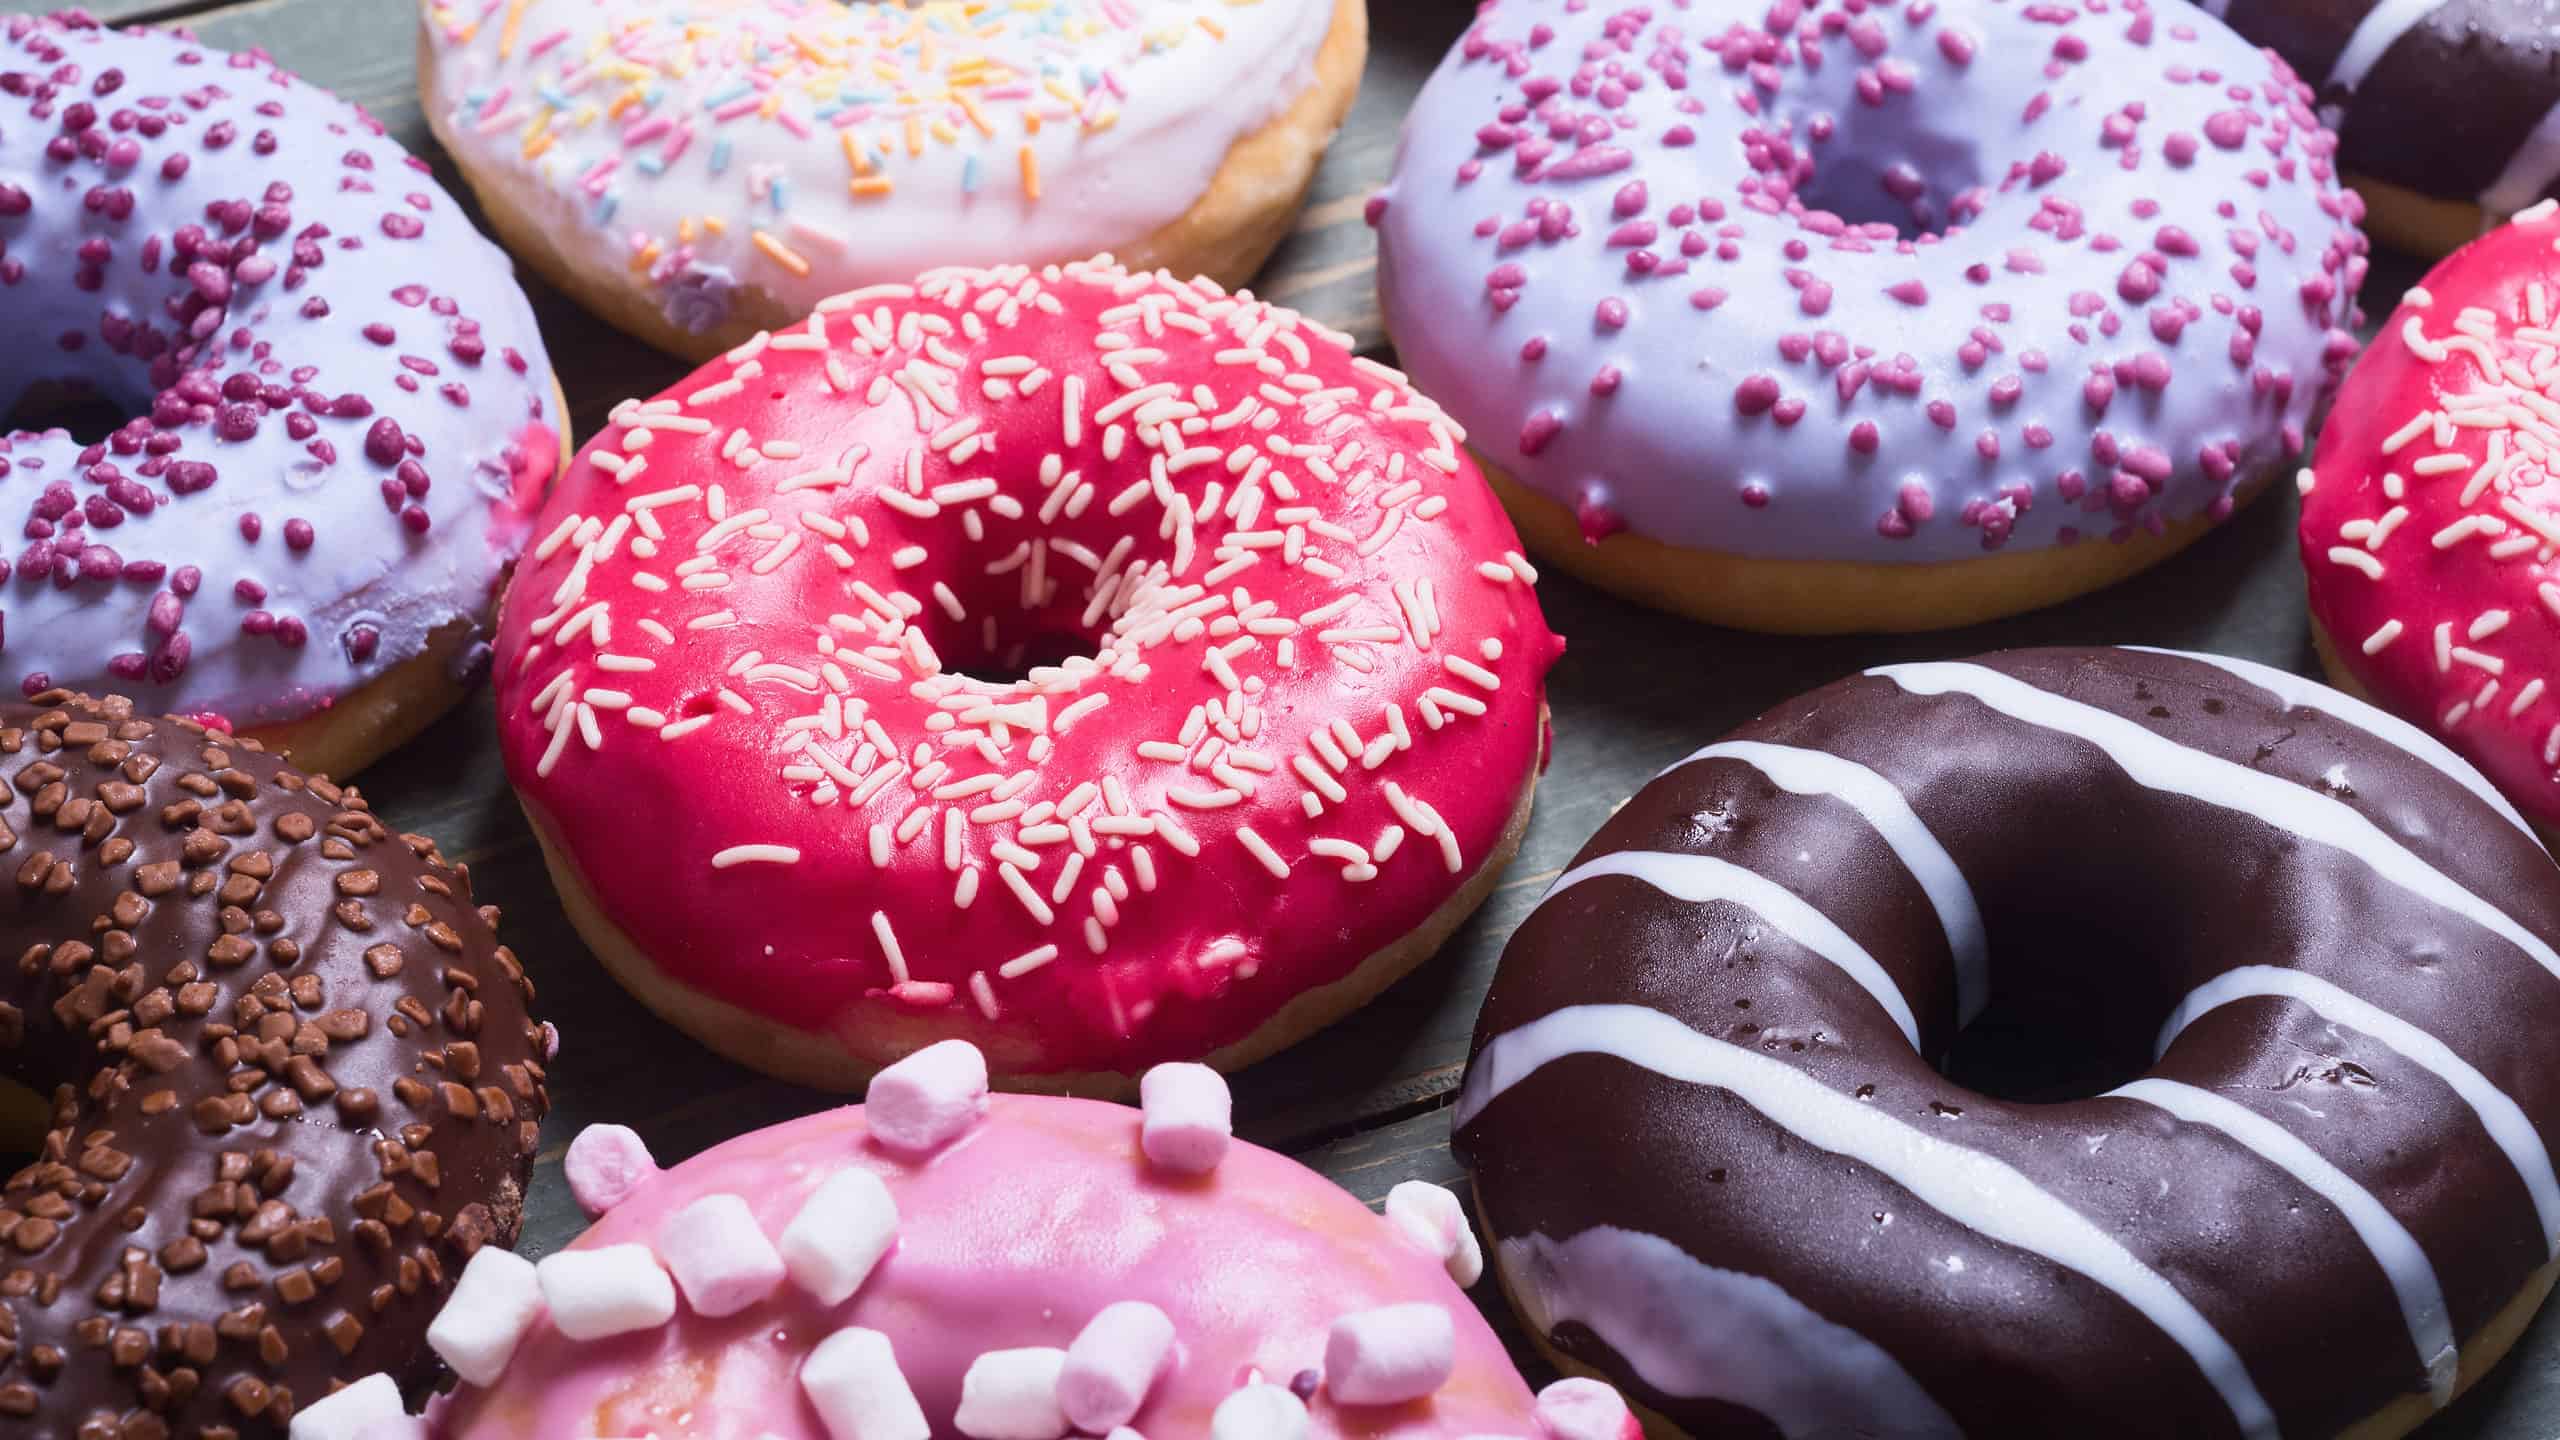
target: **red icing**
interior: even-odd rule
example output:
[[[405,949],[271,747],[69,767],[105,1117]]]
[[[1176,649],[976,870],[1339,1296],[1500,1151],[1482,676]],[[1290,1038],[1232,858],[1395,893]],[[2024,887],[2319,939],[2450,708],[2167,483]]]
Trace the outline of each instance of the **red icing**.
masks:
[[[2311,608],[2351,673],[2385,705],[2440,735],[2538,821],[2560,824],[2560,599],[2560,485],[2560,405],[2544,398],[2560,356],[2560,220],[2546,205],[2445,258],[2393,313],[2348,380],[2318,443],[2300,531]],[[2388,455],[2383,448],[2423,413],[2490,419],[2503,410],[2505,423],[2426,425]],[[2478,472],[2501,451],[2513,458],[2483,480]],[[2401,496],[2390,496],[2385,476],[2398,475]],[[2456,327],[2468,311],[2475,337]]]
[[[1542,746],[1542,676],[1562,647],[1544,625],[1514,533],[1438,409],[1290,312],[1113,270],[1073,267],[1045,273],[935,272],[930,300],[881,291],[822,308],[812,324],[714,363],[660,399],[709,433],[659,429],[637,449],[626,406],[553,494],[509,596],[496,652],[502,737],[510,770],[537,819],[575,857],[603,912],[680,982],[875,1058],[946,1033],[981,1043],[1000,1073],[1135,1068],[1210,1053],[1419,925],[1490,853]],[[1115,669],[1076,680],[1054,668],[1001,689],[935,672],[1093,652],[1110,631]],[[1372,846],[1401,822],[1387,784],[1442,816],[1457,857],[1409,826],[1375,866],[1311,848],[1321,840]],[[716,484],[729,521],[704,563],[709,495],[650,508],[661,539],[619,522],[632,498]],[[1115,608],[1142,589],[1141,611],[1084,623],[1097,572],[1117,548]],[[1200,422],[1124,403],[1126,380],[1174,383]],[[941,412],[919,418],[914,395],[936,396],[982,428],[964,439]],[[1003,877],[1027,853],[1044,924]],[[1395,707],[1410,739],[1364,767]],[[1248,826],[1292,872],[1277,879],[1242,836]],[[1324,757],[1337,724],[1356,733],[1341,771]],[[1063,409],[1080,384],[1082,432],[1067,444]],[[876,781],[882,737],[910,768]],[[1168,818],[1191,843],[1126,832]],[[1049,594],[1026,611],[1034,554]],[[1151,482],[1160,442],[1185,453]],[[1436,608],[1437,627],[1417,644],[1414,618]],[[1198,625],[1147,620],[1170,603]],[[1185,545],[1174,508],[1201,512]],[[1109,423],[1133,428],[1106,459]]]

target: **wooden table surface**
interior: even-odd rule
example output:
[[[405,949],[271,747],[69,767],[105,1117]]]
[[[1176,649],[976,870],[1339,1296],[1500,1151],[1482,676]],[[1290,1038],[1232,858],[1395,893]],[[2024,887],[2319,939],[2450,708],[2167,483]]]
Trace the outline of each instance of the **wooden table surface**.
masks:
[[[1522,852],[1486,905],[1435,960],[1349,1020],[1235,1079],[1238,1128],[1246,1138],[1297,1155],[1375,1206],[1399,1180],[1457,1181],[1445,1113],[1461,1077],[1472,1022],[1507,935],[1605,814],[1660,768],[1784,697],[1864,666],[2028,644],[2133,642],[2227,652],[2315,674],[2293,544],[2293,488],[2277,484],[2265,499],[2167,565],[2092,598],[2007,622],[1919,637],[1814,640],[1760,637],[1702,628],[1637,609],[1551,573],[1539,586],[1550,625],[1571,643],[1550,681],[1557,745]],[[565,1038],[523,1248],[534,1257],[563,1245],[584,1227],[558,1169],[567,1138],[591,1122],[630,1124],[666,1162],[760,1125],[841,1103],[840,1098],[772,1082],[715,1057],[629,999],[597,966],[563,915],[502,772],[486,691],[361,780],[377,809],[401,828],[427,832],[470,868],[480,898],[504,907],[503,937],[526,959]],[[1358,106],[1327,158],[1307,212],[1256,288],[1354,335],[1366,350],[1386,355],[1363,203],[1388,172],[1401,114],[1474,7],[1465,0],[1372,0],[1373,56]],[[265,47],[281,64],[362,104],[463,192],[427,131],[413,81],[416,0],[87,0],[92,13],[123,23],[181,23],[221,48]],[[535,281],[530,288],[581,439],[619,399],[664,389],[688,368],[608,329]],[[2560,1315],[2546,1313],[2499,1370],[2421,1433],[2421,1440],[2547,1440],[2560,1435]],[[2379,256],[2366,307],[2385,313],[2421,267],[2402,257]],[[1476,1295],[1536,1378],[1544,1377],[1488,1281]],[[52,9],[52,0],[0,0],[0,14]]]

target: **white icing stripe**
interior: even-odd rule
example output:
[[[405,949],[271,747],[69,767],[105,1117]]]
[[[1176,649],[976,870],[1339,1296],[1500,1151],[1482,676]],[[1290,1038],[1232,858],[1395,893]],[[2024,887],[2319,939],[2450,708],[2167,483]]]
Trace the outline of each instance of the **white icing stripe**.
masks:
[[[1452,1120],[1461,1129],[1499,1095],[1549,1063],[1576,1054],[1609,1055],[1668,1078],[1726,1090],[1807,1144],[1866,1165],[1944,1215],[1990,1240],[2035,1254],[2091,1280],[2143,1314],[2188,1355],[2226,1403],[2244,1436],[2275,1437],[2275,1419],[2230,1343],[2177,1289],[2110,1234],[2003,1161],[1951,1143],[1828,1087],[1782,1061],[1709,1037],[1652,1008],[1629,1005],[1583,1005],[1561,1009],[1492,1039],[1474,1059]]]
[[[1601,1225],[1561,1241],[1537,1233],[1500,1242],[1503,1273],[1533,1330],[1552,1335],[1560,1324],[1579,1321],[1618,1354],[1650,1387],[1667,1395],[1712,1398],[1748,1408],[1769,1419],[1785,1437],[1860,1437],[1864,1440],[1961,1440],[1962,1430],[1894,1358],[1861,1335],[1818,1314],[1768,1278],[1707,1266],[1670,1241],[1648,1233]]]
[[[1918,695],[1962,693],[2014,719],[2096,744],[2133,779],[2148,787],[2246,814],[2296,837],[2352,855],[2384,879],[2509,941],[2555,977],[2560,977],[2560,954],[2502,911],[2412,854],[2353,808],[2325,794],[2179,744],[2112,713],[2029,685],[1988,667],[1958,662],[1889,665],[1868,671]]]
[[[1833,964],[1868,992],[1893,1019],[1915,1051],[1920,1048],[1915,1016],[1898,987],[1869,953],[1828,918],[1792,892],[1758,874],[1715,857],[1646,851],[1623,851],[1606,854],[1561,876],[1540,901],[1541,907],[1574,885],[1606,875],[1631,877],[1686,903],[1725,901],[1752,909],[1782,934]]]
[[[2327,77],[2327,87],[2353,92],[2396,41],[2444,4],[2447,0],[2379,0],[2358,23]]]
[[[2216,1129],[2291,1176],[2337,1208],[2382,1267],[2395,1294],[2429,1384],[2430,1399],[2441,1409],[2453,1396],[2461,1353],[2437,1274],[2420,1244],[2373,1194],[2294,1135],[2255,1112],[2212,1092],[2171,1080],[2145,1076],[2108,1093],[2156,1107],[2188,1123]]]
[[[2363,730],[2429,764],[2479,797],[2539,845],[2539,837],[2510,803],[2476,768],[2431,734],[2387,712],[2326,685],[2264,664],[2234,657],[2140,646],[2125,646],[2129,650],[2172,657],[2219,668],[2272,694],[2285,706],[2318,711]]]
[[[1988,1001],[1987,936],[1976,900],[1960,869],[1894,784],[1870,768],[1826,752],[1750,741],[1727,741],[1703,747],[1680,764],[1725,757],[1751,765],[1779,787],[1799,795],[1826,795],[1850,805],[1870,825],[1922,887],[1941,924],[1954,959],[1959,1024],[1971,1024]]]
[[[2432,1034],[2320,978],[2299,971],[2271,966],[2242,966],[2218,976],[2189,993],[2165,1023],[2157,1044],[2162,1054],[2193,1021],[2219,1007],[2247,998],[2278,997],[2297,1002],[2329,1021],[2364,1034],[2440,1078],[2462,1098],[2509,1161],[2530,1193],[2551,1256],[2560,1257],[2560,1180],[2547,1144],[2519,1104]]]
[[[2493,221],[2533,205],[2560,177],[2560,104],[2547,111],[2518,147],[2491,185],[2479,195],[2479,203]]]

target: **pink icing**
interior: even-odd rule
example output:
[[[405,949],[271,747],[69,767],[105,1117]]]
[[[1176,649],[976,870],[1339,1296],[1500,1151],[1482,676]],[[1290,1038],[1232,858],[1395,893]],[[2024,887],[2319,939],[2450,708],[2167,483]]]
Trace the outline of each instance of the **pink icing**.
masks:
[[[986,1121],[932,1158],[910,1166],[867,1140],[862,1108],[848,1107],[751,1133],[661,1174],[592,1227],[573,1248],[651,1242],[670,1216],[709,1194],[741,1195],[769,1236],[779,1234],[818,1183],[842,1166],[865,1166],[890,1186],[902,1220],[896,1243],[851,1301],[823,1310],[792,1286],[730,1319],[708,1321],[688,1310],[659,1329],[581,1345],[538,1321],[493,1389],[464,1389],[439,1415],[441,1440],[726,1435],[830,1440],[797,1385],[797,1365],[818,1342],[847,1325],[883,1331],[937,1434],[949,1434],[965,1370],[985,1350],[1069,1345],[1097,1311],[1119,1300],[1147,1300],[1173,1317],[1178,1350],[1131,1424],[1151,1438],[1206,1435],[1211,1410],[1237,1387],[1259,1380],[1285,1385],[1322,1366],[1329,1331],[1341,1315],[1404,1302],[1441,1304],[1455,1323],[1455,1372],[1430,1398],[1393,1406],[1341,1408],[1319,1390],[1311,1403],[1314,1439],[1414,1440],[1531,1432],[1532,1396],[1488,1326],[1438,1263],[1339,1188],[1281,1155],[1239,1143],[1210,1176],[1171,1179],[1140,1161],[1137,1111],[1088,1101],[999,1095]]]
[[[2560,824],[2560,611],[2560,433],[2538,379],[2513,400],[2514,377],[2534,378],[2560,358],[2560,213],[2544,204],[2445,258],[2393,312],[2352,373],[2320,438],[2302,507],[2300,537],[2311,608],[2350,674],[2383,704],[2439,735],[2539,822]],[[2505,424],[2438,424],[2420,417],[2466,413],[2481,418],[2512,403]],[[2456,328],[2467,311],[2478,336]]]
[[[972,1039],[998,1073],[1139,1068],[1209,1054],[1418,926],[1491,854],[1542,745],[1542,677],[1562,646],[1545,628],[1513,530],[1438,408],[1294,313],[1196,286],[1081,264],[1040,273],[952,271],[827,302],[809,322],[705,368],[651,405],[622,407],[552,495],[500,626],[497,697],[508,767],[537,822],[574,857],[601,910],[680,983],[881,1061],[937,1035]],[[970,677],[1012,665],[1028,676],[1001,684]]]

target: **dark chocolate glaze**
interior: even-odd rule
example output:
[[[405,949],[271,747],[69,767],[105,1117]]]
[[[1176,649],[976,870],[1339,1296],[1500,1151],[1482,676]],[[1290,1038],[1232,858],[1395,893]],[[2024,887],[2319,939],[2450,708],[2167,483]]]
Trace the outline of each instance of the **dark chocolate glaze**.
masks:
[[[2317,90],[2340,135],[2340,164],[2348,174],[2382,180],[2427,196],[2467,203],[2480,201],[2543,118],[2560,104],[2560,0],[2441,0],[2391,43],[2351,90],[2335,72],[2352,34],[2381,0],[2229,0],[2223,19],[2244,37],[2274,50]],[[2544,175],[2544,190],[2560,176]]]
[[[2560,1062],[2547,1043],[2560,981],[2516,944],[2386,881],[2347,851],[2309,842],[2239,811],[2138,783],[2092,740],[2007,717],[1966,694],[1922,695],[1861,675],[1779,706],[1730,737],[1831,753],[1889,780],[1959,867],[1986,921],[1994,1014],[2067,1035],[2121,1081],[2140,1071],[2207,1090],[2280,1126],[2371,1194],[2417,1241],[2441,1284],[2454,1335],[2467,1343],[2551,1256],[2528,1185],[2454,1087],[2397,1050],[2288,998],[2247,998],[2204,1011],[2154,1063],[2159,1027],[2191,990],[2240,965],[2286,967],[2321,978],[2441,1040],[2521,1107],[2546,1146],[2560,1130]],[[1921,1052],[1856,981],[1752,910],[1728,901],[1685,902],[1626,875],[1586,879],[1547,899],[1512,938],[1479,1023],[1475,1048],[1569,1005],[1641,1004],[1729,1045],[1748,1047],[1946,1141],[2004,1161],[2109,1234],[2186,1298],[2235,1350],[2286,1434],[2333,1434],[2428,1381],[2384,1267],[2336,1205],[2230,1135],[2126,1096],[2020,1103],[1967,1090],[1936,1070],[1958,1033],[1949,937],[1919,883],[1868,820],[1842,799],[1784,791],[1750,763],[1717,757],[1674,767],[1609,820],[1574,863],[1625,850],[1717,856],[1794,892],[1872,954],[1919,1018]],[[1611,1054],[1574,1054],[1536,1070],[1483,1104],[1477,1065],[1455,1139],[1496,1237],[1566,1239],[1603,1225],[1664,1237],[1704,1264],[1761,1278],[1888,1354],[1970,1437],[2047,1436],[2058,1413],[2089,1436],[2234,1436],[2232,1407],[2163,1328],[2107,1288],[2036,1253],[1991,1240],[1869,1167],[1811,1145],[1731,1091],[1668,1078]],[[2532,838],[2445,771],[2328,711],[2290,707],[2244,678],[2192,658],[2111,650],[2039,650],[1971,662],[2347,804],[2412,853],[2544,940],[2560,935],[2560,871]],[[1700,1436],[1765,1436],[1770,1422],[1721,1399],[1654,1385],[1579,1322],[1548,1337]],[[1701,1334],[1739,1319],[1699,1314]]]
[[[0,918],[18,962],[0,981],[0,1074],[54,1097],[54,1124],[36,1160],[0,1189],[0,1436],[33,1440],[243,1440],[284,1436],[293,1410],[374,1371],[423,1385],[434,1368],[422,1336],[466,1259],[483,1243],[512,1244],[546,1102],[546,1028],[527,1017],[533,986],[470,897],[468,878],[421,837],[394,834],[348,789],[185,721],[138,718],[128,701],[52,693],[0,709]]]

